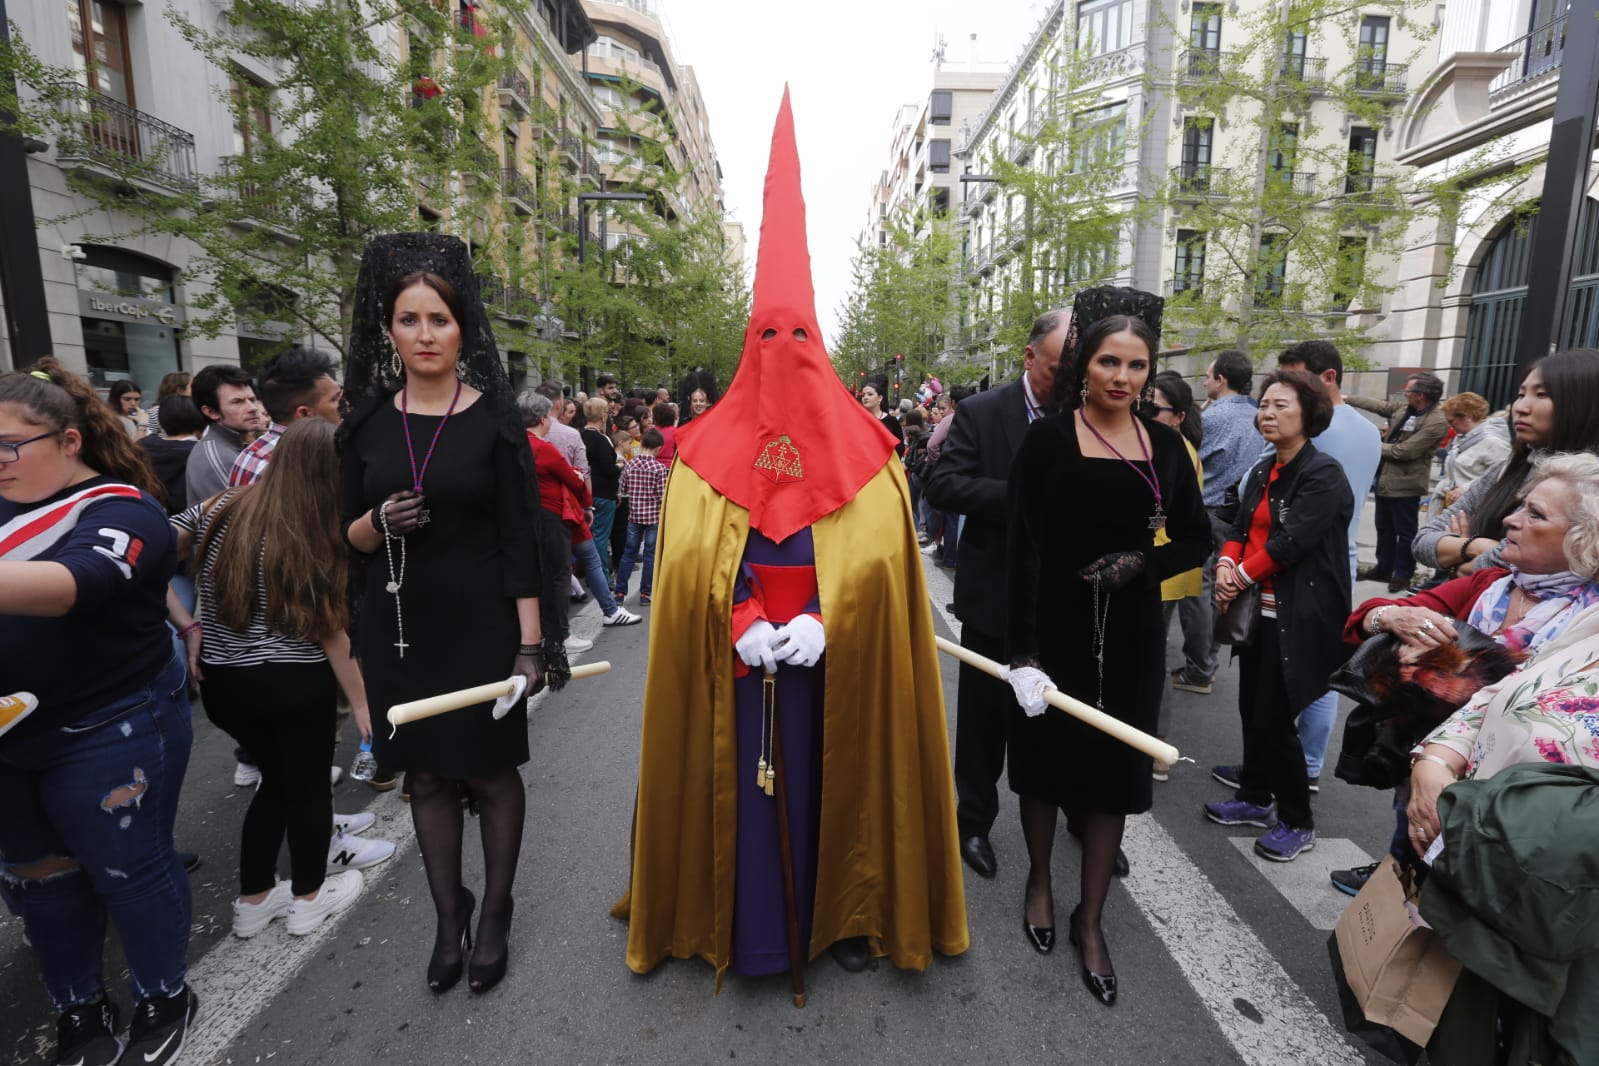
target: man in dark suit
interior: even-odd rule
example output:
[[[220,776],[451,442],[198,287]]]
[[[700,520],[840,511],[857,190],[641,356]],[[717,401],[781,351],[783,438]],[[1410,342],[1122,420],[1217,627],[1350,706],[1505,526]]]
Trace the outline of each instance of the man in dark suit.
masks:
[[[1011,464],[1030,422],[1043,414],[1048,405],[1072,314],[1065,309],[1039,315],[1031,328],[1021,377],[995,389],[969,397],[955,409],[953,423],[924,490],[933,508],[966,516],[959,540],[954,609],[962,624],[961,645],[978,653],[1006,663],[1007,598],[1007,485]],[[1006,724],[1015,699],[1008,684],[964,664],[960,666],[954,768],[962,858],[985,879],[994,877],[998,867],[988,836],[998,811],[997,783],[1005,762]]]

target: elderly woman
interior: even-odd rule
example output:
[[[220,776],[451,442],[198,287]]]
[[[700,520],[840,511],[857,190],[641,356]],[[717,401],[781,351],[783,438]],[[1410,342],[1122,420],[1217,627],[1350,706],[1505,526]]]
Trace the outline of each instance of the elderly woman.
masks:
[[[1404,599],[1375,598],[1364,603],[1349,617],[1344,639],[1352,644],[1383,631],[1391,634],[1418,654],[1456,640],[1455,619],[1465,621],[1507,648],[1533,655],[1564,632],[1580,612],[1599,601],[1599,459],[1585,452],[1547,456],[1535,462],[1520,506],[1505,518],[1504,567],[1485,568]],[[1473,761],[1492,754],[1489,772],[1509,761],[1544,758],[1543,754],[1523,749],[1520,759],[1493,741],[1476,751],[1485,719],[1474,700],[1438,729],[1419,753],[1430,756],[1417,762],[1415,771],[1427,781],[1418,799],[1425,805],[1424,823],[1436,834],[1436,799],[1440,790],[1463,770],[1476,777],[1481,772]],[[1404,864],[1415,860],[1410,845],[1418,839],[1414,815],[1405,814],[1418,795],[1403,786],[1396,790],[1397,829],[1389,851]],[[1334,885],[1351,896],[1359,891],[1378,864],[1331,872]]]
[[[1239,707],[1243,725],[1244,758],[1234,799],[1204,804],[1205,817],[1218,824],[1257,826],[1269,830],[1255,842],[1256,853],[1272,861],[1288,862],[1315,845],[1307,767],[1295,723],[1298,712],[1323,694],[1328,676],[1345,658],[1337,642],[1338,622],[1350,600],[1347,536],[1355,502],[1341,465],[1310,442],[1331,424],[1333,404],[1321,379],[1301,370],[1276,370],[1263,380],[1256,427],[1275,451],[1260,461],[1243,481],[1237,519],[1217,561],[1214,595],[1218,611],[1227,612],[1249,586],[1259,585],[1259,618],[1247,643],[1237,649],[1240,662]]]
[[[1473,392],[1463,392],[1445,400],[1441,407],[1448,424],[1455,434],[1445,458],[1443,474],[1427,501],[1427,515],[1430,519],[1458,500],[1465,490],[1480,477],[1497,471],[1509,454],[1511,445],[1507,421],[1501,418],[1489,419],[1490,407],[1483,397]]]

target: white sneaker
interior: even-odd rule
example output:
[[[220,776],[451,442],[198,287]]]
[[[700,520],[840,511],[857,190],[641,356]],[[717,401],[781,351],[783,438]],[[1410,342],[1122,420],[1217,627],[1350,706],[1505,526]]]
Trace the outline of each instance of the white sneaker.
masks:
[[[261,779],[261,774],[258,767],[240,762],[236,764],[233,779],[235,787],[248,787],[257,785]]]
[[[575,654],[585,652],[592,649],[594,645],[594,641],[575,636],[570,636],[565,642],[565,647],[568,653]]]
[[[341,767],[333,764],[330,768],[330,784],[337,785],[343,777],[343,771]]]
[[[931,541],[920,549],[922,554],[931,555],[937,553],[940,549],[939,541]]]
[[[294,900],[290,881],[278,881],[263,901],[253,904],[237,899],[233,902],[233,915],[232,930],[235,936],[247,939],[256,935],[267,927],[273,919],[289,915]]]
[[[348,908],[361,894],[364,882],[359,870],[349,870],[329,875],[324,881],[316,897],[306,900],[291,898],[292,902],[287,917],[287,930],[290,935],[303,936],[314,932],[327,918]]]
[[[606,626],[625,626],[639,623],[642,619],[640,615],[634,614],[619,605],[611,614],[603,618],[602,624]]]
[[[330,875],[344,871],[364,869],[387,860],[395,852],[395,843],[388,841],[354,836],[337,829],[331,838],[326,869]]]
[[[371,827],[376,821],[375,815],[366,811],[361,811],[349,814],[334,813],[332,822],[335,833],[341,832],[348,835],[356,835]]]

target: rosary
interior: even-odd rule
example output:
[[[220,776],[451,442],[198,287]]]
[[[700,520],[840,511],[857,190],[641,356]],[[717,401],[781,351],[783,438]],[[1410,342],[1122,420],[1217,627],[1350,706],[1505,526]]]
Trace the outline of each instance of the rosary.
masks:
[[[1110,593],[1102,590],[1102,581],[1097,578],[1091,582],[1093,590],[1093,631],[1091,647],[1097,663],[1098,675],[1098,693],[1095,707],[1103,712],[1104,650],[1106,641],[1108,613]]]
[[[406,562],[406,550],[404,538],[395,536],[389,533],[387,514],[388,500],[379,509],[378,515],[383,534],[385,552],[389,573],[389,580],[385,586],[386,591],[395,596],[398,639],[395,646],[399,649],[399,658],[403,659],[405,650],[409,645],[404,641],[400,594],[403,584]],[[399,545],[399,569],[395,568],[393,545],[397,541]]]

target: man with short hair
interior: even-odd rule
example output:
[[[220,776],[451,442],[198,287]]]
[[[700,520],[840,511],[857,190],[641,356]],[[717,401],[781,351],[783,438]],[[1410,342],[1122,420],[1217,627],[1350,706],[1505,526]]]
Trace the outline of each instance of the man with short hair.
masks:
[[[597,380],[597,386],[598,394],[610,404],[620,405],[622,395],[616,378],[609,374],[601,374]]]
[[[935,509],[965,515],[955,579],[955,613],[962,623],[961,645],[995,660],[1007,661],[1005,633],[1008,627],[1008,480],[1011,464],[1030,423],[1043,415],[1049,403],[1071,319],[1070,311],[1054,309],[1035,319],[1024,352],[1023,374],[1009,383],[963,400],[944,424],[950,426],[927,480],[925,496]],[[997,862],[988,837],[999,808],[997,783],[1004,766],[1008,719],[1016,701],[1009,684],[963,664],[959,673],[954,770],[961,858],[985,879],[996,876]]]
[[[1355,396],[1349,397],[1347,403],[1389,418],[1382,448],[1382,460],[1376,494],[1376,565],[1358,574],[1361,580],[1387,580],[1389,592],[1407,591],[1416,566],[1411,546],[1416,536],[1421,498],[1428,493],[1433,454],[1448,431],[1447,419],[1438,404],[1443,392],[1443,381],[1429,371],[1412,374],[1404,385],[1402,401],[1387,401]]]
[[[209,423],[189,458],[185,473],[186,495],[191,504],[204,501],[227,487],[233,463],[243,448],[242,433],[265,428],[265,415],[255,395],[250,375],[240,366],[215,365],[204,368],[195,375],[192,386],[192,398]]]
[[[343,390],[335,378],[336,368],[331,356],[315,349],[293,346],[275,357],[259,372],[257,395],[271,421],[267,432],[242,450],[233,462],[228,481],[230,487],[252,483],[259,479],[284,431],[294,422],[307,417],[318,417],[334,425],[340,423]]]
[[[1249,394],[1255,368],[1249,356],[1240,350],[1222,351],[1208,368],[1202,382],[1209,401],[1203,413],[1203,441],[1198,450],[1204,472],[1203,501],[1211,520],[1215,548],[1219,549],[1226,540],[1234,517],[1226,505],[1227,491],[1237,486],[1261,455],[1266,444],[1255,426],[1256,402]],[[1216,556],[1214,551],[1203,569],[1202,595],[1179,600],[1178,614],[1184,633],[1184,665],[1172,673],[1172,688],[1207,695],[1213,691],[1213,679],[1219,664],[1218,647],[1213,638],[1214,610],[1211,599]]]

